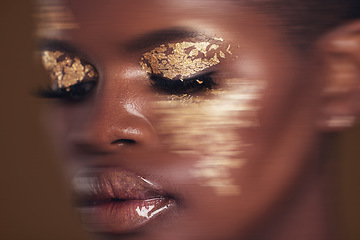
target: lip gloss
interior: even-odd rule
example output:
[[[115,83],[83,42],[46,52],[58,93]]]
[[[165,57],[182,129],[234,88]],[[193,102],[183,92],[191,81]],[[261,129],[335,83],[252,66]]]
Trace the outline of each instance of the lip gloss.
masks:
[[[93,232],[116,233],[125,233],[133,231],[145,225],[150,222],[158,216],[164,214],[172,207],[176,205],[175,200],[169,196],[157,186],[148,180],[133,173],[119,168],[94,168],[90,169],[85,169],[77,173],[73,181],[73,189],[78,205],[78,210],[85,228]]]

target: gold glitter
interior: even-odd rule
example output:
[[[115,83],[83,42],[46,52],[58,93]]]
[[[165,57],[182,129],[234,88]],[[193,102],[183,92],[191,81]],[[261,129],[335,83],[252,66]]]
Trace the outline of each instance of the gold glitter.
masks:
[[[221,58],[225,58],[225,54],[221,51],[220,50],[219,55]]]
[[[252,81],[245,79],[236,78],[225,80],[227,87],[225,90],[215,90],[210,93],[214,97],[196,97],[186,94],[179,96],[174,95],[166,99],[160,100],[155,103],[155,110],[161,117],[156,127],[159,134],[164,137],[164,142],[172,152],[185,157],[192,156],[196,159],[201,159],[194,164],[194,168],[189,170],[191,175],[198,179],[200,185],[213,188],[218,195],[237,195],[241,193],[240,185],[236,184],[231,171],[239,169],[246,163],[246,159],[242,155],[245,149],[252,145],[250,142],[245,142],[241,137],[240,132],[245,129],[251,129],[258,126],[258,122],[257,118],[259,107],[256,100],[260,98],[264,86],[262,81]]]
[[[202,84],[204,82],[200,80],[195,80],[198,82],[196,83]]]
[[[50,74],[52,82],[52,88],[57,89],[65,89],[69,92],[71,86],[82,81],[89,80],[98,76],[95,70],[91,65],[87,64],[86,65],[77,57],[72,57],[63,52],[59,51],[42,51],[42,62],[45,68]]]
[[[181,79],[189,77],[210,67],[219,64],[218,53],[214,51],[220,47],[220,45],[209,42],[200,42],[182,41],[184,42],[163,44],[147,53],[144,53],[140,61],[140,64],[145,71],[150,74],[160,75],[160,76],[171,79]],[[225,53],[219,53],[222,58],[225,58]]]
[[[232,54],[232,52],[230,50],[231,45],[229,45],[226,50],[226,52],[228,52],[231,56]]]
[[[212,47],[209,48],[209,51],[218,49],[219,47],[219,45],[214,44],[210,46]]]

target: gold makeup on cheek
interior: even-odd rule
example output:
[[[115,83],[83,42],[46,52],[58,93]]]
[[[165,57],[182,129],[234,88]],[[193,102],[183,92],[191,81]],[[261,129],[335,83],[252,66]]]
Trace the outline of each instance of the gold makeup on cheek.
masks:
[[[89,64],[84,63],[79,57],[73,56],[60,51],[42,51],[41,55],[43,64],[45,68],[50,74],[53,89],[64,89],[68,90],[71,86],[84,81],[96,78],[97,77],[97,73],[93,66]]]
[[[217,92],[215,98],[198,101],[196,97],[192,97],[188,95],[177,96],[173,99],[156,101],[156,110],[161,116],[157,129],[160,135],[164,137],[164,142],[171,151],[185,158],[193,157],[193,159],[201,159],[195,163],[193,168],[190,170],[190,174],[198,180],[200,185],[213,188],[216,194],[221,195],[237,195],[241,193],[241,188],[235,181],[232,171],[238,171],[248,160],[242,155],[251,144],[241,137],[241,131],[252,129],[258,126],[257,116],[259,108],[257,101],[261,94],[263,87],[262,81],[252,81],[245,79],[228,79],[228,87],[230,88]]]
[[[172,80],[175,79],[182,79],[190,77],[208,68],[216,65],[220,63],[220,58],[225,58],[225,53],[218,50],[222,43],[220,40],[211,39],[213,40],[199,42],[185,41],[177,43],[173,43],[163,44],[156,48],[148,52],[144,53],[140,61],[140,64],[145,71],[149,74],[158,75]]]

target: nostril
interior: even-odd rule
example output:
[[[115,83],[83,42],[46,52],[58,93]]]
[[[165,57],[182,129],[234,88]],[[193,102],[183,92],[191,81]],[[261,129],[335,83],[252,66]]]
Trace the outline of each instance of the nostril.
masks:
[[[117,145],[126,144],[135,144],[136,142],[135,140],[129,139],[119,139],[110,143],[113,145]]]

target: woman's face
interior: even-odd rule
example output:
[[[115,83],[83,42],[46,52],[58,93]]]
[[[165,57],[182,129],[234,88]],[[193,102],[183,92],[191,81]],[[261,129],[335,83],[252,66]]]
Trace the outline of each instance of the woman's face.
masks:
[[[316,93],[318,88],[306,65],[308,61],[287,42],[285,33],[278,27],[274,27],[277,20],[261,14],[249,7],[234,5],[233,1],[177,1],[173,0],[151,1],[115,1],[75,0],[65,5],[72,22],[55,24],[58,28],[45,34],[46,44],[42,53],[45,67],[52,74],[53,88],[64,90],[51,107],[48,121],[75,194],[77,207],[86,228],[104,237],[127,239],[234,239],[246,234],[246,230],[263,221],[269,209],[276,209],[276,202],[286,196],[289,190],[296,184],[310,154],[309,148],[314,144],[314,119],[317,104]]]

